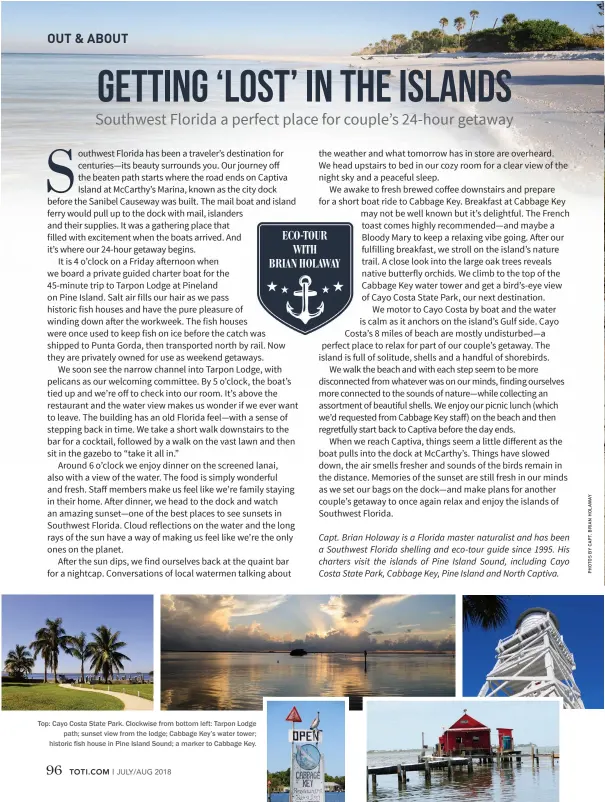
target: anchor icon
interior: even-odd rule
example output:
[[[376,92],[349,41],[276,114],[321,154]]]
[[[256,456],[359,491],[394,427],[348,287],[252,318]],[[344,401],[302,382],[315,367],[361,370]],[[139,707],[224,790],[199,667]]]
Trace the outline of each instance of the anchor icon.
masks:
[[[302,297],[302,308],[300,313],[296,313],[288,301],[286,308],[289,314],[298,319],[305,325],[312,319],[317,317],[323,313],[324,309],[324,302],[321,303],[316,312],[312,313],[309,310],[309,297],[317,295],[317,292],[309,289],[312,279],[308,276],[300,276],[299,283],[302,289],[293,293],[296,296]]]

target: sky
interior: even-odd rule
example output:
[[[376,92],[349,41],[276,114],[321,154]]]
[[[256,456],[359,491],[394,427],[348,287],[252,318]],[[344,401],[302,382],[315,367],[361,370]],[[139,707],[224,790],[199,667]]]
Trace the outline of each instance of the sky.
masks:
[[[302,718],[302,723],[295,725],[300,729],[307,729],[319,711],[320,717],[320,729],[323,733],[323,742],[319,748],[324,755],[325,773],[334,776],[345,776],[345,702],[320,699],[312,701],[295,699],[286,701],[267,701],[267,767],[270,772],[282,771],[290,768],[291,756],[291,745],[288,740],[288,734],[293,724],[285,720],[294,705]]]
[[[188,595],[162,597],[162,650],[251,651],[286,650],[303,647],[310,652],[360,652],[366,650],[437,651],[454,649],[454,615],[455,601],[453,596],[337,595],[294,596],[282,595],[252,596],[227,596]]]
[[[436,745],[445,728],[449,727],[463,715],[465,709],[469,715],[491,729],[491,743],[497,743],[497,727],[513,728],[513,737],[516,743],[533,743],[541,747],[559,745],[559,701],[537,700],[513,701],[509,700],[485,701],[474,700],[405,702],[388,700],[385,704],[369,698],[365,703],[367,710],[367,751],[420,748],[423,731],[427,747]]]
[[[82,630],[89,635],[100,625],[105,625],[113,631],[117,630],[121,632],[120,640],[127,644],[121,651],[131,659],[124,663],[126,673],[147,672],[153,669],[153,597],[133,595],[81,595],[3,595],[2,600],[2,665],[8,651],[14,648],[16,644],[28,646],[34,639],[36,631],[44,626],[46,619],[62,618],[64,628],[68,635],[79,635]],[[61,652],[59,658],[59,673],[80,673],[80,661]],[[33,673],[43,673],[44,667],[42,659],[37,658]]]
[[[485,631],[473,625],[463,632],[463,692],[465,696],[477,696],[487,674],[495,665],[495,649],[499,640],[513,634],[518,616],[530,607],[545,607],[557,616],[560,626],[560,632],[567,647],[574,655],[577,667],[574,676],[586,708],[603,708],[604,667],[603,663],[604,641],[604,621],[603,596],[508,596],[507,600],[509,611],[508,621],[497,630]]]
[[[106,53],[190,55],[256,54],[261,55],[347,55],[369,44],[397,33],[409,35],[412,31],[439,27],[438,20],[444,15],[452,21],[457,16],[465,17],[470,28],[469,9],[477,9],[481,14],[474,24],[475,30],[493,26],[495,19],[514,12],[520,19],[551,17],[584,34],[604,19],[598,16],[595,2],[430,2],[418,2],[43,2],[2,2],[2,52]],[[91,32],[129,33],[126,45],[47,44],[47,36],[54,33],[86,34]]]

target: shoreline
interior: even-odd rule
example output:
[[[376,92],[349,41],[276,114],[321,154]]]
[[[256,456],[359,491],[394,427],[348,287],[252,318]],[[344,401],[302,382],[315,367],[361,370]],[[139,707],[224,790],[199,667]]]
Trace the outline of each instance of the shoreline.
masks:
[[[598,50],[572,51],[537,51],[515,52],[469,52],[461,51],[453,53],[399,54],[349,55],[268,55],[234,54],[215,55],[207,54],[189,57],[204,60],[218,60],[263,62],[318,63],[351,64],[355,61],[355,66],[387,66],[401,60],[408,62],[428,59],[448,62],[453,61],[479,59],[539,61],[604,61],[604,51]]]

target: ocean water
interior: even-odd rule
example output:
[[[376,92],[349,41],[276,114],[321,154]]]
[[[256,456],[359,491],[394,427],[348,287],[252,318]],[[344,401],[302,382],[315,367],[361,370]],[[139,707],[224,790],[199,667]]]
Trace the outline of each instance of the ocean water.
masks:
[[[178,710],[261,710],[263,696],[299,697],[304,696],[453,696],[455,692],[455,661],[451,655],[391,654],[369,654],[365,672],[363,654],[310,654],[304,657],[294,657],[281,653],[228,653],[164,652],[162,656],[162,709]]]
[[[10,161],[2,166],[5,177],[26,159],[35,159],[47,149],[49,141],[57,147],[71,147],[77,149],[108,147],[135,148],[147,145],[157,149],[170,143],[172,149],[194,136],[199,145],[207,127],[201,124],[156,126],[140,125],[97,125],[96,115],[115,118],[125,114],[137,116],[181,113],[186,116],[252,112],[260,109],[264,114],[282,112],[285,107],[302,107],[305,81],[302,75],[287,88],[288,103],[224,103],[224,80],[217,80],[219,70],[231,69],[234,78],[246,69],[258,70],[269,65],[260,61],[230,61],[182,56],[139,56],[27,54],[2,54],[2,96],[3,156]],[[151,102],[149,92],[145,89],[142,102],[100,102],[98,95],[98,77],[101,70],[124,70],[147,69],[151,67],[166,70],[206,70],[208,77],[208,99],[204,102]],[[284,69],[305,69],[308,65],[282,62],[278,66]],[[222,132],[229,139],[232,132],[227,128]],[[246,137],[252,129],[246,128]],[[241,129],[236,135],[241,138]]]
[[[63,676],[69,679],[80,680],[81,676],[80,672],[74,673],[67,673],[59,671],[57,676]],[[133,678],[141,676],[135,672],[129,673],[124,676],[114,676],[113,682],[123,681],[128,679],[132,676]],[[30,679],[44,679],[44,672],[35,672],[30,675]],[[141,674],[146,682],[153,681],[153,677],[146,673]],[[53,681],[54,677],[53,673],[49,671],[47,677],[49,681]],[[89,672],[84,671],[85,678],[89,678],[91,676]],[[100,679],[97,676],[96,679]]]
[[[448,781],[447,772],[433,772],[431,786],[425,785],[424,774],[410,771],[406,788],[402,793],[398,791],[396,775],[377,776],[377,793],[372,792],[370,782],[368,796],[369,802],[403,800],[411,802],[430,798],[430,802],[524,802],[559,802],[559,761],[555,761],[554,768],[546,754],[552,751],[559,752],[558,746],[539,747],[540,753],[544,755],[539,767],[532,768],[531,759],[526,755],[519,766],[516,762],[498,767],[494,764],[486,766],[475,764],[473,773],[469,775],[465,769],[454,771],[453,779]],[[413,750],[368,752],[366,765],[374,767],[417,761],[421,749]]]

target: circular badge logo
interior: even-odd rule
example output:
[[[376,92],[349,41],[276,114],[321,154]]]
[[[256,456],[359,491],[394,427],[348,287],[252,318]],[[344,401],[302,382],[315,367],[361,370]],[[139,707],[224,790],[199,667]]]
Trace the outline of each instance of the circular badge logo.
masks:
[[[319,750],[314,744],[306,744],[296,749],[295,757],[298,764],[303,770],[311,771],[315,769],[319,766],[321,757]]]

